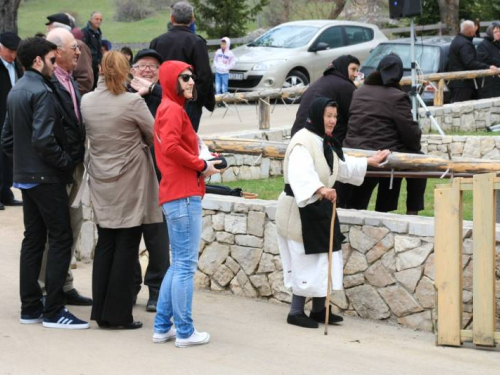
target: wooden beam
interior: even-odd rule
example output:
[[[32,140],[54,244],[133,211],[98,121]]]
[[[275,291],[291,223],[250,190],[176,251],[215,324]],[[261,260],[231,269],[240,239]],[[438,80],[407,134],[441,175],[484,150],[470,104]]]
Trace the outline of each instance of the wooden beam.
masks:
[[[419,80],[428,81],[450,80],[465,79],[470,79],[484,77],[492,76],[496,76],[500,74],[499,71],[493,71],[489,69],[483,70],[473,70],[469,71],[449,72],[438,73],[426,74],[419,76]],[[411,85],[411,77],[402,77],[404,78],[400,81],[400,85]]]
[[[466,341],[473,341],[473,331],[471,330],[461,330],[461,338],[463,342]],[[497,344],[500,344],[500,332],[494,332],[494,338]]]
[[[437,290],[437,298],[438,302],[437,311],[438,316],[437,323],[437,345],[461,346],[462,305],[462,228],[463,224],[462,213],[462,193],[460,189],[460,179],[455,179],[452,185],[445,188],[435,189],[434,201],[435,207],[435,283]]]
[[[496,314],[495,277],[495,251],[496,195],[494,191],[494,184],[496,177],[494,174],[481,174],[473,177],[474,184],[473,193],[473,310],[474,314],[473,337],[473,341],[475,345],[487,346],[495,346],[495,341],[494,337]]]
[[[438,86],[434,96],[434,106],[442,106],[444,103],[444,88],[445,86],[444,79],[440,79],[438,82]]]
[[[308,86],[303,86],[299,87],[295,87],[278,89],[267,89],[256,91],[240,92],[232,94],[231,93],[215,95],[216,102],[224,102],[229,104],[234,103],[242,103],[256,101],[262,98],[267,98],[272,99],[281,98],[286,99],[291,97],[300,96],[307,90]]]
[[[270,129],[271,107],[270,103],[270,99],[267,97],[268,98],[263,98],[259,99],[259,130],[266,130]]]
[[[405,170],[414,171],[427,171],[431,172],[442,171],[444,172],[448,170],[455,173],[467,173],[474,174],[500,171],[500,161],[492,161],[473,159],[450,160],[432,155],[411,154],[394,152],[389,157],[386,165],[382,168],[376,170],[389,171],[393,169],[399,171]],[[230,153],[260,155],[267,157],[279,159],[283,159],[286,151],[287,144],[283,142],[275,142],[256,139],[224,138],[208,138],[204,140],[211,151],[221,153]],[[344,148],[344,152],[348,155],[358,157],[368,157],[374,154],[375,151]]]

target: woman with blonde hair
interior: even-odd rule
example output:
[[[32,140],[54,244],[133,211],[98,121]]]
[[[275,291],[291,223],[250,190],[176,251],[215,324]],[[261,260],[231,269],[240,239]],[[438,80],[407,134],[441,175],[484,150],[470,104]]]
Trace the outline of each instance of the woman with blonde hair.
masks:
[[[125,56],[117,51],[111,51],[105,55],[101,64],[99,80],[95,91],[85,95],[82,99],[81,110],[86,129],[89,146],[85,161],[88,177],[89,195],[98,231],[98,240],[95,252],[92,281],[93,303],[91,318],[101,327],[113,327],[131,329],[142,327],[142,323],[133,321],[132,311],[134,299],[134,268],[137,260],[142,231],[140,225],[162,222],[162,215],[158,204],[158,185],[149,148],[153,143],[153,128],[154,120],[146,104],[140,94],[126,92],[129,64]]]

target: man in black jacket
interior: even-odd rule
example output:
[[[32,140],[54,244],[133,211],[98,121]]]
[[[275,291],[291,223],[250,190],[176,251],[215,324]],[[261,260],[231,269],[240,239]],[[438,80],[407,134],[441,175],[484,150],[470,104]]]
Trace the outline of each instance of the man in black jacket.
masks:
[[[22,67],[16,60],[16,55],[18,46],[21,39],[14,32],[5,32],[0,35],[0,136],[4,124],[6,113],[7,96],[14,84],[22,77],[23,73]],[[11,190],[13,179],[12,161],[4,154],[0,144],[0,210],[4,210],[4,205],[20,205],[22,202],[15,200],[13,192]]]
[[[21,324],[31,324],[43,322],[43,326],[49,328],[82,329],[89,328],[89,324],[75,317],[64,306],[64,298],[63,288],[71,258],[72,235],[69,210],[69,202],[66,185],[71,184],[74,163],[70,155],[70,148],[50,82],[55,62],[56,45],[42,38],[29,38],[21,42],[18,51],[18,57],[26,72],[9,94],[7,102],[7,116],[2,135],[2,145],[7,155],[14,158],[14,186],[21,189],[23,197],[23,208],[25,232],[21,250],[20,268]],[[44,306],[38,279],[47,235],[49,240],[49,245],[46,276],[46,288],[47,294]]]
[[[82,181],[84,168],[83,161],[85,149],[85,128],[81,119],[80,106],[80,96],[77,84],[72,75],[77,63],[80,53],[77,42],[71,32],[61,28],[54,28],[47,34],[47,40],[57,45],[56,58],[56,65],[51,80],[54,89],[54,93],[62,113],[62,124],[66,134],[70,156],[74,163],[75,167],[73,174],[73,183],[68,189],[70,206],[75,198]],[[70,266],[63,289],[66,299],[66,304],[89,306],[93,304],[91,299],[80,295],[73,285],[73,276]],[[76,244],[83,222],[83,216],[82,207],[75,208],[69,207],[73,237],[73,242],[71,253],[73,257]],[[45,282],[46,252],[45,251],[39,280],[43,289]]]
[[[450,46],[449,53],[449,72],[472,70],[488,69],[497,70],[496,66],[483,63],[477,60],[476,55],[476,50],[472,41],[475,34],[475,26],[473,21],[468,20],[462,22],[460,26],[460,33],[455,37]],[[477,99],[477,84],[475,79],[466,79],[464,80],[451,80],[449,84],[451,92],[451,103]]]
[[[94,88],[97,86],[99,70],[99,65],[102,59],[102,33],[100,27],[103,19],[101,12],[93,11],[91,15],[86,27],[81,30],[83,34],[83,40],[87,45],[91,51],[92,59],[92,67],[94,74]]]
[[[215,107],[215,100],[213,79],[206,42],[205,40],[191,31],[189,27],[194,21],[193,7],[185,2],[178,2],[171,7],[171,21],[174,25],[167,33],[163,34],[156,38],[151,42],[150,47],[158,52],[164,61],[173,60],[184,61],[194,67],[195,81],[197,93],[197,97],[196,101],[189,101],[186,110],[196,132],[198,131],[203,106],[212,112]]]
[[[149,298],[145,309],[150,312],[156,312],[156,308],[161,284],[169,266],[169,240],[167,226],[164,218],[164,223],[146,224],[142,224],[142,231],[144,239],[149,256],[149,260],[143,283],[149,287]],[[160,55],[154,49],[143,49],[136,54],[132,65],[131,72],[134,78],[131,83],[131,91],[136,91],[143,97],[153,117],[155,117],[157,109],[161,103],[162,93],[161,87],[158,83],[158,69],[163,61]],[[135,276],[136,295],[140,292],[142,281],[142,272],[140,263],[137,261]],[[156,165],[154,149],[151,147],[152,154],[158,179],[161,180],[161,175]]]
[[[342,55],[333,61],[331,65],[324,71],[323,76],[313,83],[305,92],[302,97],[295,121],[292,128],[292,136],[298,131],[305,127],[308,116],[309,105],[318,97],[327,97],[337,102],[338,106],[338,121],[332,135],[341,145],[347,133],[347,125],[349,118],[349,109],[354,91],[356,87],[353,82],[358,74],[360,63],[358,59],[351,55]]]

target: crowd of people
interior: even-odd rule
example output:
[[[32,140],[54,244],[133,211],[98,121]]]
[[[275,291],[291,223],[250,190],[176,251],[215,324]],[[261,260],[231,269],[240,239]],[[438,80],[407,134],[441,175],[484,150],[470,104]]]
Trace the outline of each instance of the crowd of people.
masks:
[[[194,280],[202,229],[202,199],[205,193],[205,178],[220,172],[220,161],[210,153],[197,133],[204,108],[214,111],[216,93],[227,93],[229,72],[236,62],[227,37],[223,37],[214,58],[215,82],[212,73],[206,42],[194,32],[194,8],[184,1],[172,5],[169,30],[151,41],[150,48],[133,53],[128,47],[115,52],[101,35],[102,13],[93,11],[85,28],[77,29],[73,16],[63,13],[47,16],[47,34],[21,39],[13,32],[0,34],[0,118],[1,130],[0,169],[0,201],[5,205],[23,205],[25,231],[20,254],[21,324],[42,323],[46,328],[85,329],[91,325],[69,312],[66,305],[92,305],[90,317],[101,328],[137,329],[144,325],[133,318],[133,309],[143,282],[138,254],[142,236],[150,256],[143,283],[150,289],[145,310],[156,313],[153,330],[153,343],[175,340],[177,348],[209,343],[210,334],[195,330],[192,314]],[[298,110],[284,162],[285,189],[278,199],[277,218],[278,241],[284,272],[285,285],[294,292],[287,323],[314,329],[326,318],[325,302],[332,202],[338,201],[340,207],[366,209],[373,190],[379,184],[376,211],[395,210],[402,180],[378,178],[365,178],[367,167],[378,167],[392,151],[420,153],[421,129],[412,118],[409,97],[399,86],[404,64],[396,54],[386,56],[358,90],[354,84],[361,63],[354,55],[339,56],[304,94]],[[472,51],[470,21],[465,21],[450,50],[450,69],[497,68],[499,61],[500,24],[491,24],[476,56]],[[91,206],[98,233],[92,273],[92,299],[81,295],[74,287],[71,263],[83,220],[82,203]],[[451,88],[455,102],[476,95],[496,95],[499,77],[491,77],[479,88],[469,81]],[[332,261],[333,289],[343,289],[343,272],[340,223],[336,218]],[[423,208],[424,179],[408,180],[408,214],[415,214]],[[343,154],[341,146],[378,151],[370,158],[353,158]],[[304,307],[307,298],[312,297],[312,313],[305,316]],[[23,201],[15,201],[11,186],[21,189]],[[330,313],[329,320],[332,325],[343,320],[341,316]]]

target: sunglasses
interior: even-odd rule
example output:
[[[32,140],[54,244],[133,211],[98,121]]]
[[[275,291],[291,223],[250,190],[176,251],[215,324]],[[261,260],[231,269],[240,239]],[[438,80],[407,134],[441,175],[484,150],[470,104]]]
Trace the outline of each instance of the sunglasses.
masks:
[[[56,60],[56,57],[54,56],[52,57],[48,60],[52,63],[50,64],[55,64]]]
[[[190,79],[194,79],[192,80],[195,81],[196,77],[194,74],[182,74],[178,77],[181,78],[183,82],[188,83]]]

